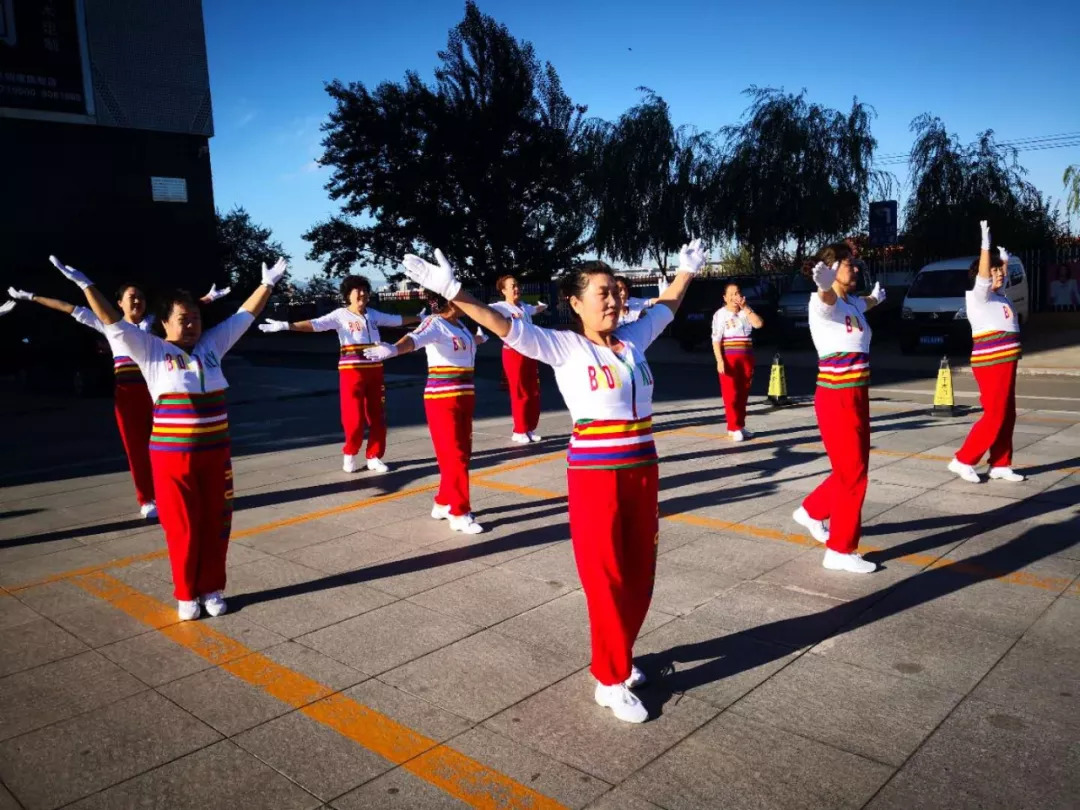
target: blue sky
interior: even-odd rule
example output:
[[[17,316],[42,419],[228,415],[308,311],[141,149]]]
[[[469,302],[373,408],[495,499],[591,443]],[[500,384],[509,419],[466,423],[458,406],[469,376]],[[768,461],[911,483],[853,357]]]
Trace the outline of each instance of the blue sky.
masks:
[[[1080,7],[1074,0],[1036,0],[1032,2],[818,2],[669,2],[548,0],[545,4],[483,0],[479,8],[507,25],[515,36],[532,42],[540,59],[554,63],[572,100],[589,106],[589,114],[612,120],[638,100],[637,86],[648,86],[669,101],[675,123],[711,130],[737,121],[747,102],[741,91],[752,84],[807,90],[811,99],[846,110],[854,95],[874,106],[879,116],[873,123],[879,154],[906,153],[911,146],[910,121],[921,112],[933,112],[964,140],[992,127],[1001,141],[1080,131],[1080,56],[1076,44]],[[464,0],[306,0],[203,0],[216,133],[211,143],[216,203],[222,211],[241,204],[293,254],[294,273],[302,278],[316,272],[319,264],[305,260],[304,230],[337,210],[323,188],[327,171],[314,164],[320,152],[319,125],[331,108],[323,83],[335,78],[372,85],[399,80],[410,68],[429,81],[448,32],[463,16]],[[1037,187],[1059,200],[1064,166],[1080,162],[1080,148],[1021,152],[1020,159]],[[904,183],[906,166],[890,167]]]

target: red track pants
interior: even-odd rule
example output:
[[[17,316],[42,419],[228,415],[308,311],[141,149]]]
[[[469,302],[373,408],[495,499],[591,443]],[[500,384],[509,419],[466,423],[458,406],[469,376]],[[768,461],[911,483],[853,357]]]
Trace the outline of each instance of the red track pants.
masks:
[[[1011,362],[972,368],[980,391],[980,400],[984,410],[982,417],[974,424],[964,444],[956,454],[956,459],[963,464],[976,465],[988,450],[990,467],[1011,467],[1013,434],[1016,415],[1015,390],[1017,363]]]
[[[540,394],[538,364],[536,360],[527,357],[508,347],[504,347],[502,354],[503,367],[509,390],[513,423],[513,431],[517,433],[525,433],[533,431],[537,428],[540,414]]]
[[[437,505],[449,506],[451,515],[458,516],[471,512],[468,468],[472,447],[472,431],[475,396],[471,391],[468,395],[437,398],[424,398],[426,416],[440,474],[440,485],[434,500]]]
[[[658,536],[658,466],[654,465],[613,470],[568,469],[569,524],[577,568],[587,601],[591,635],[591,672],[601,684],[612,685],[627,680],[631,671],[633,646],[649,608],[655,576]]]
[[[179,451],[150,451],[159,518],[165,533],[174,583],[174,594],[177,600],[190,600],[225,588],[226,580],[225,565],[231,527],[233,486],[230,449],[226,447],[193,452]]]
[[[809,515],[816,520],[829,520],[829,535],[828,548],[841,553],[851,553],[857,549],[861,535],[861,511],[866,492],[870,441],[869,408],[869,388],[865,386],[835,389],[818,386],[815,396],[815,409],[823,441],[832,469],[831,474],[801,503]]]
[[[724,356],[724,373],[720,375],[720,384],[727,422],[727,429],[731,431],[740,430],[745,427],[746,408],[754,370],[754,354],[737,354],[729,358]]]
[[[368,368],[339,370],[341,419],[345,437],[343,455],[357,455],[362,447],[365,423],[368,429],[367,459],[380,458],[384,455],[386,442],[385,393],[383,367],[379,365]]]
[[[153,420],[153,403],[146,384],[141,381],[137,383],[116,384],[114,398],[114,412],[135,488],[138,504],[143,505],[155,501],[154,482],[150,459],[149,444]]]

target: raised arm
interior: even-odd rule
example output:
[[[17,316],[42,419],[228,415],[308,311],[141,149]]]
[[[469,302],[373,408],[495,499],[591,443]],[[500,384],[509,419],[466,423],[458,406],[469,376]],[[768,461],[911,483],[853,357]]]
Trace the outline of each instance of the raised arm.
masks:
[[[9,287],[7,292],[10,297],[15,300],[22,300],[35,302],[47,308],[67,314],[73,314],[75,306],[67,302],[60,300],[36,295],[30,292],[19,290],[13,287]]]
[[[230,294],[231,290],[231,287],[226,287],[220,290],[216,289],[216,283],[213,283],[209,292],[199,299],[200,303],[205,304],[209,304]]]
[[[262,268],[262,279],[260,284],[242,305],[240,309],[256,317],[260,315],[268,301],[275,285],[284,276],[289,266],[284,258],[280,258],[272,268],[268,268],[264,262]]]
[[[832,288],[836,275],[837,267],[831,267],[820,261],[812,268],[812,278],[818,289],[816,293],[819,300],[828,307],[834,307],[837,300],[837,294]]]
[[[312,320],[292,322],[281,320],[267,319],[258,327],[261,332],[268,333],[286,331],[304,332],[311,333],[324,330],[317,330]]]
[[[679,255],[679,268],[674,279],[660,295],[656,300],[656,305],[666,307],[674,314],[681,304],[691,281],[705,263],[706,257],[700,239],[694,239],[688,244],[682,246]]]
[[[89,279],[86,275],[74,268],[64,265],[56,256],[50,256],[49,260],[66,278],[79,286],[83,291],[90,307],[94,314],[104,325],[108,326],[121,320],[122,315],[99,289]]]
[[[455,276],[454,270],[440,250],[435,250],[436,265],[431,264],[412,254],[407,254],[402,261],[406,273],[411,279],[425,288],[455,302],[464,313],[480,326],[492,332],[502,339],[510,333],[511,320],[478,300],[465,290]]]
[[[886,300],[886,288],[882,287],[880,282],[876,282],[869,295],[861,298],[866,305],[866,309],[868,310],[882,303]]]

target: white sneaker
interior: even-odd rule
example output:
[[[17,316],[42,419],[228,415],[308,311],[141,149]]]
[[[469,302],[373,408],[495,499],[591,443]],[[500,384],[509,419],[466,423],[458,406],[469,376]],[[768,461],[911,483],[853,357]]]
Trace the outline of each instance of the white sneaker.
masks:
[[[513,432],[511,436],[511,441],[517,443],[522,444],[526,444],[530,443],[530,439],[528,433],[521,433]]]
[[[1014,472],[1011,467],[991,467],[989,473],[989,479],[995,479],[1013,482],[1021,482],[1026,480],[1024,475]]]
[[[594,696],[596,703],[602,707],[610,708],[618,719],[631,723],[642,723],[648,719],[648,713],[641,701],[629,690],[625,683],[621,683],[608,686],[598,683],[596,687]]]
[[[472,535],[482,533],[483,527],[475,521],[471,512],[461,516],[449,515],[449,520],[450,528],[454,531]]]
[[[634,689],[643,686],[647,683],[647,678],[645,675],[636,665],[632,665],[631,673],[624,683],[625,686],[629,689]]]
[[[741,442],[745,440],[745,434],[743,430],[736,430],[734,431],[728,431],[728,434],[731,440],[735,442]]]
[[[525,434],[530,442],[538,442],[542,441],[542,437],[539,435],[531,431],[530,431]]]
[[[354,473],[357,471],[356,464],[357,455],[343,455],[343,471],[347,473]]]
[[[806,528],[812,537],[819,542],[824,543],[828,541],[829,537],[829,532],[825,525],[824,521],[813,519],[801,504],[792,514],[793,520]]]
[[[367,461],[367,470],[377,473],[384,473],[388,472],[388,467],[380,458],[369,458]]]
[[[431,517],[436,520],[447,519],[450,515],[450,507],[434,503],[431,513]]]
[[[845,554],[827,548],[822,564],[825,569],[844,571],[855,573],[871,573],[877,570],[876,564],[865,560],[856,552]]]
[[[964,480],[973,483],[981,483],[981,479],[975,470],[973,466],[961,463],[954,457],[947,466],[948,470],[954,473]]]
[[[200,615],[201,611],[199,602],[196,600],[186,601],[188,600],[178,600],[178,614],[180,621],[187,621],[197,619]]]
[[[158,514],[155,502],[151,501],[141,506],[140,511],[141,516],[145,519],[157,518]]]
[[[222,591],[217,591],[202,597],[202,602],[208,614],[212,617],[216,617],[224,614],[227,610],[227,605]]]

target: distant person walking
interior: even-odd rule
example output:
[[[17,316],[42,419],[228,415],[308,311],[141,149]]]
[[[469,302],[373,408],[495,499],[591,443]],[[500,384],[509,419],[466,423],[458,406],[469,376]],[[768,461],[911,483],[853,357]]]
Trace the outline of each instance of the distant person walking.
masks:
[[[737,283],[729,281],[724,290],[724,305],[713,315],[711,334],[714,355],[716,359],[729,436],[733,441],[740,442],[752,436],[745,426],[746,408],[754,370],[754,361],[752,331],[765,325],[763,319],[749,307]]]

